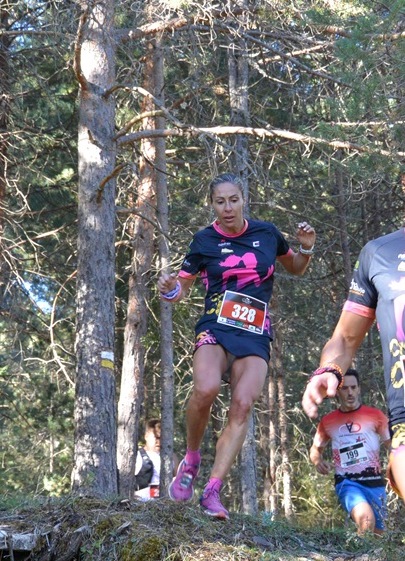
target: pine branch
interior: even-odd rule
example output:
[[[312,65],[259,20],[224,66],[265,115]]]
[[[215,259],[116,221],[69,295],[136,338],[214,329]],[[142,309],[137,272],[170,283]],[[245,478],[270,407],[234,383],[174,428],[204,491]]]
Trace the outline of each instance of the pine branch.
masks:
[[[380,149],[348,141],[334,140],[307,135],[286,130],[271,128],[259,128],[234,126],[200,127],[184,126],[182,128],[151,130],[144,130],[129,134],[117,139],[118,145],[124,145],[134,143],[146,138],[157,138],[162,137],[167,138],[179,136],[193,136],[208,135],[214,138],[221,136],[242,134],[259,138],[263,140],[268,139],[280,138],[309,145],[323,145],[328,146],[334,149],[343,149],[347,151],[381,155],[391,157],[402,160],[405,156],[405,152]]]

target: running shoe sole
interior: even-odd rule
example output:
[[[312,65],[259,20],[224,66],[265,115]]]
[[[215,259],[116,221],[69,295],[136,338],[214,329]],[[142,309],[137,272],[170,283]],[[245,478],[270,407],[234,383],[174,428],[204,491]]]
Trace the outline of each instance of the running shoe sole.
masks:
[[[213,518],[215,518],[219,520],[225,520],[229,519],[229,515],[227,512],[223,511],[214,513],[206,509],[203,508],[205,507],[201,507],[203,511],[203,513]]]

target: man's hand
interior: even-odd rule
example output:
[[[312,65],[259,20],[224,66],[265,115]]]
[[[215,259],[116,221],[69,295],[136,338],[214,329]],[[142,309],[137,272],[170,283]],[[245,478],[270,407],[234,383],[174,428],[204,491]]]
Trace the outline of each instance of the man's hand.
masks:
[[[331,372],[326,372],[322,374],[314,376],[308,383],[302,399],[302,407],[307,416],[314,419],[318,416],[318,407],[325,398],[335,396],[338,384],[338,380],[335,374]]]
[[[319,462],[315,467],[318,472],[319,473],[323,475],[328,475],[333,468],[333,465],[329,462],[322,459]]]

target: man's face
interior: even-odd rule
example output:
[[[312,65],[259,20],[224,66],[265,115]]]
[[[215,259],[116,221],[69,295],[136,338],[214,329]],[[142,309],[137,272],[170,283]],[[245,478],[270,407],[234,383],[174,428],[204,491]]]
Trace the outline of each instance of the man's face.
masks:
[[[357,381],[356,377],[351,375],[346,375],[344,378],[344,383],[340,390],[338,390],[337,395],[339,400],[340,406],[340,411],[351,411],[357,409],[360,405],[360,388]]]

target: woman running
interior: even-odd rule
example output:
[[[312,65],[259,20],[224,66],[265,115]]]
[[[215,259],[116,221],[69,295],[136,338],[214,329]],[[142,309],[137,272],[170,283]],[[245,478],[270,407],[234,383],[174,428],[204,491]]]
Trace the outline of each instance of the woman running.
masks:
[[[227,173],[215,178],[210,185],[210,201],[217,217],[212,224],[195,234],[178,274],[162,274],[157,283],[162,299],[175,303],[184,297],[199,273],[206,289],[204,313],[196,325],[193,361],[193,390],[186,409],[187,439],[187,452],[168,491],[174,501],[187,501],[193,497],[193,483],[198,474],[201,460],[200,447],[209,419],[211,407],[220,390],[223,375],[228,372],[231,394],[227,423],[217,442],[215,459],[209,480],[200,499],[200,505],[206,514],[221,519],[230,518],[227,509],[222,505],[219,494],[223,481],[229,472],[243,444],[247,431],[250,413],[263,388],[270,358],[271,327],[268,306],[272,292],[276,259],[291,274],[302,275],[308,266],[315,242],[315,230],[306,222],[299,223],[296,236],[300,247],[295,253],[273,223],[245,219],[243,213],[244,201],[241,181],[235,174]]]

